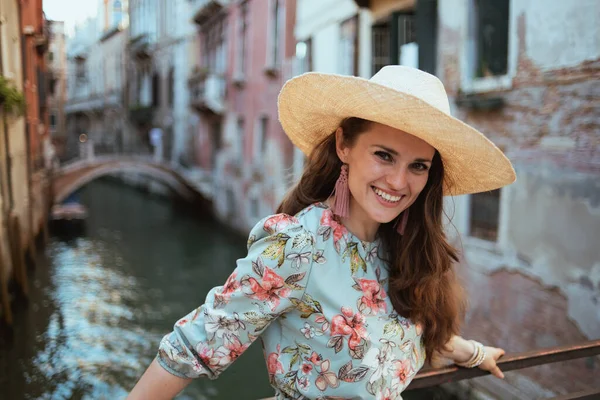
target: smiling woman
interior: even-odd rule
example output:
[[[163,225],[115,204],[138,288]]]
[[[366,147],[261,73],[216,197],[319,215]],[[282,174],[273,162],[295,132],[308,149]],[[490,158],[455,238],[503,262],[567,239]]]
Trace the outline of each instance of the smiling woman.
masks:
[[[193,378],[204,377],[215,379],[257,338],[262,340],[270,382],[278,399],[371,398],[398,399],[427,359],[442,356],[468,368],[478,367],[503,378],[496,361],[505,351],[457,337],[464,308],[462,292],[456,281],[452,264],[458,260],[457,252],[446,240],[442,224],[444,194],[460,194],[490,190],[511,183],[515,177],[511,164],[501,152],[479,132],[450,116],[446,93],[439,79],[419,70],[399,66],[384,67],[371,80],[310,72],[288,81],[279,95],[279,118],[289,138],[309,157],[302,177],[283,200],[276,215],[264,218],[250,233],[247,256],[241,260],[224,286],[213,288],[202,305],[177,322],[172,332],[163,338],[156,358],[132,392],[130,398],[171,398]]]

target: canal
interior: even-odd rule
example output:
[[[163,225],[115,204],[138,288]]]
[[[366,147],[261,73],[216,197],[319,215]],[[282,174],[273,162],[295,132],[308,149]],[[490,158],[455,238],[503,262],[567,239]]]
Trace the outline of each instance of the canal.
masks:
[[[3,334],[0,338],[0,399],[116,399],[125,397],[155,355],[160,339],[171,330],[175,321],[202,303],[207,293],[212,287],[223,283],[234,268],[236,259],[245,256],[246,240],[196,216],[180,205],[141,192],[110,180],[99,180],[85,187],[80,194],[81,201],[90,211],[85,233],[77,237],[52,237],[35,271],[30,272],[30,302],[16,310],[14,332],[12,339]],[[217,380],[197,379],[177,399],[257,399],[272,396],[261,348],[258,341]],[[431,393],[421,398],[432,398]],[[436,398],[447,398],[436,393]]]

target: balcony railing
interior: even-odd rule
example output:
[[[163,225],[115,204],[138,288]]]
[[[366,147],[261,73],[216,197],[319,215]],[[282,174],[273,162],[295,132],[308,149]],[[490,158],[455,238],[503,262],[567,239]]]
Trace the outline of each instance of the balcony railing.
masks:
[[[219,11],[223,9],[227,4],[229,0],[190,0],[192,8],[193,17],[193,21],[200,25],[207,21]]]
[[[224,78],[221,74],[197,72],[189,79],[190,97],[190,101],[191,105],[200,111],[209,111],[216,114],[222,114],[225,110],[225,97],[226,83]]]

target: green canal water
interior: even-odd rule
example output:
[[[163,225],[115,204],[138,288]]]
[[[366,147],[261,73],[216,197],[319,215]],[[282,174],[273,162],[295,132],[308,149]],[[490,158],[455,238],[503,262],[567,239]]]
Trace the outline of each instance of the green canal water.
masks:
[[[175,321],[202,303],[207,293],[213,286],[222,284],[235,267],[235,261],[245,255],[245,239],[201,218],[179,204],[149,195],[112,181],[100,180],[86,186],[80,193],[80,201],[87,206],[90,213],[85,232],[77,237],[52,236],[35,270],[30,272],[30,299],[27,305],[20,304],[15,311],[14,336],[0,336],[0,399],[123,399],[156,354],[160,339],[171,330]],[[217,380],[196,379],[177,399],[257,399],[272,396],[261,348],[258,341]],[[447,398],[435,392],[405,398]]]

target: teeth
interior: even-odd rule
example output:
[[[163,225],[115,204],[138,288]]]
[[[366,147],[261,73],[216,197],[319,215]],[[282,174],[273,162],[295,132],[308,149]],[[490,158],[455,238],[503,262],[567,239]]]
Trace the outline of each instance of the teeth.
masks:
[[[390,202],[396,202],[400,201],[401,197],[389,195],[389,194],[377,188],[374,189],[374,190],[377,195]]]

